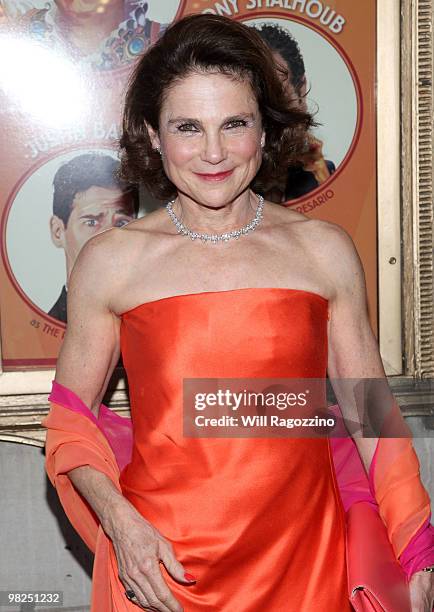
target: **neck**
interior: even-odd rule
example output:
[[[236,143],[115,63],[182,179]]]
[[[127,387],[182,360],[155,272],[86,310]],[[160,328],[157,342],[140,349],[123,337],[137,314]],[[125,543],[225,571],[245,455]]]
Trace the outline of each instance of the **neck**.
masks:
[[[222,233],[242,227],[251,221],[255,215],[258,204],[258,198],[249,188],[233,200],[221,205],[215,207],[197,201],[184,194],[179,193],[172,208],[176,215],[188,229],[201,233]]]

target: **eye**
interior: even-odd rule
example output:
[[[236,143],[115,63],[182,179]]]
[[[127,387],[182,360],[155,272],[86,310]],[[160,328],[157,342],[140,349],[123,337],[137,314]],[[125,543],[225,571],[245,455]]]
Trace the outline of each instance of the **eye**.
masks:
[[[128,223],[132,221],[132,219],[124,219],[126,218],[118,220],[115,224],[116,227],[121,227],[128,224]]]
[[[230,128],[245,127],[247,126],[247,122],[244,120],[240,119],[238,120],[234,120],[228,123],[227,126]]]
[[[95,227],[97,223],[98,222],[94,219],[89,219],[85,221],[85,225],[87,225],[89,227]]]
[[[182,132],[188,132],[197,131],[195,125],[190,123],[187,123],[180,125],[177,129]]]

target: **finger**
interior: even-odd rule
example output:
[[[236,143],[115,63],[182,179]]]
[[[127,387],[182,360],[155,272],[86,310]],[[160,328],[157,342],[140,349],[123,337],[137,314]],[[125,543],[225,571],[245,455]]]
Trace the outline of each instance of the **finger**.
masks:
[[[145,609],[154,611],[163,612],[172,612],[172,609],[165,604],[158,596],[154,591],[150,583],[147,583],[147,585],[144,585],[143,588],[146,598],[147,603]],[[181,606],[178,610],[184,610]]]
[[[182,612],[183,608],[179,601],[173,595],[164,579],[157,559],[148,558],[146,565],[147,566],[139,568],[143,573],[147,581],[142,581],[145,594],[149,593],[148,582],[151,589],[152,589],[151,598],[153,597],[167,607],[170,612]]]
[[[133,578],[129,577],[131,584],[130,588],[135,592],[135,599],[130,600],[139,607],[145,610],[149,610],[161,612],[172,612],[164,603],[159,601],[151,586],[147,580],[141,580],[140,583]]]
[[[124,586],[126,590],[133,590],[135,597],[131,599],[127,598],[132,603],[139,607],[144,609],[147,604],[147,598],[138,582],[134,580],[135,579],[128,575],[128,579],[122,581]]]
[[[144,595],[140,592],[140,588],[137,583],[136,583],[130,578],[127,585],[126,581],[124,584],[126,590],[130,590],[134,593],[134,597],[127,597],[126,592],[125,595],[126,599],[133,604],[139,607],[144,609],[144,606],[146,603]]]
[[[161,560],[164,564],[165,568],[174,579],[187,584],[193,584],[197,581],[185,577],[186,571],[183,565],[176,558],[172,544],[166,539],[159,540],[159,555]],[[192,575],[187,572],[187,577]]]

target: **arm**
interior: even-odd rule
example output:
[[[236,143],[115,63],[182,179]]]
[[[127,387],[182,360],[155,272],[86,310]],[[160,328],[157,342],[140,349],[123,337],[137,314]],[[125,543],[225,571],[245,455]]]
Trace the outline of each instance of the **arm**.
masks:
[[[57,361],[55,380],[76,393],[92,411],[96,417],[111,376],[119,358],[119,320],[110,310],[110,285],[101,270],[105,269],[109,277],[111,271],[107,269],[108,253],[106,236],[100,234],[87,242],[83,247],[75,263],[69,279],[67,308],[68,312],[68,324],[64,340]],[[104,528],[110,536],[110,526],[104,516],[106,508],[122,502],[122,496],[109,478],[88,465],[69,471],[68,476],[76,488],[90,504]]]
[[[125,249],[123,241],[131,240],[129,233],[118,230],[109,230],[98,235],[87,242],[80,252],[71,274],[68,293],[68,323],[66,335],[59,355],[55,380],[75,393],[92,411],[96,416],[120,353],[119,344],[120,321],[112,308],[112,298],[124,289],[119,284],[125,284],[127,271],[131,269],[122,253]],[[144,605],[152,602],[161,609],[179,612],[182,608],[165,583],[158,564],[160,559],[174,578],[185,583],[189,582],[184,576],[184,568],[176,559],[172,546],[152,524],[145,520],[115,486],[108,476],[87,464],[84,456],[82,465],[66,473],[74,486],[88,502],[97,516],[103,529],[112,540],[119,568],[119,575],[125,588],[131,589],[137,594],[137,601]]]
[[[57,361],[55,380],[75,392],[98,418],[98,409],[105,393],[111,376],[119,358],[119,335],[120,323],[118,318],[111,310],[111,294],[117,290],[113,287],[117,272],[109,242],[104,232],[89,240],[81,250],[71,273],[68,285],[68,324],[64,340]]]
[[[358,395],[354,391],[358,381],[378,380],[385,382],[382,386],[383,398],[386,405],[391,405],[394,399],[387,380],[377,342],[369,323],[365,278],[362,264],[351,239],[345,231],[329,223],[327,228],[328,238],[323,242],[327,245],[326,256],[328,262],[327,269],[334,292],[330,300],[330,316],[328,336],[328,362],[327,371],[337,399],[345,419],[353,425],[361,422],[361,413],[363,406],[357,400]],[[350,431],[368,474],[378,439],[374,437],[362,437],[362,430]]]
[[[376,464],[372,465],[374,453],[380,458],[387,459],[397,447],[407,449],[402,455],[412,458],[412,478],[398,482],[398,496],[389,496],[389,507],[401,506],[399,491],[405,498],[423,499],[423,495],[430,501],[419,479],[417,456],[411,446],[411,432],[406,425],[388,384],[377,342],[369,324],[365,280],[362,264],[351,239],[339,226],[327,224],[328,237],[324,240],[328,272],[334,291],[330,305],[328,374],[344,417],[352,425],[361,419],[374,427],[374,431],[383,433],[383,425],[393,422],[395,429],[385,431],[398,431],[401,438],[388,438],[364,437],[361,430],[351,432],[380,507],[380,515],[385,498],[390,493],[386,484],[381,491],[380,500],[373,484]],[[413,610],[431,610],[434,594],[434,579],[431,573],[418,571],[411,576],[410,589]],[[372,381],[374,390],[371,394],[369,388]],[[360,395],[357,391],[357,387],[363,391]],[[392,415],[393,421],[386,419]]]

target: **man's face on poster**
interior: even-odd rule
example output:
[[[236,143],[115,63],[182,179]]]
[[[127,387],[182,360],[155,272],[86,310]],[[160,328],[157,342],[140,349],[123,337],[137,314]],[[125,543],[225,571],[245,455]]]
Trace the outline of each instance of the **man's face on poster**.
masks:
[[[82,247],[91,237],[105,230],[115,227],[122,227],[135,218],[134,205],[131,195],[127,194],[116,188],[108,188],[93,186],[85,191],[76,194],[72,203],[70,215],[66,227],[61,219],[56,216],[52,216],[50,225],[52,240],[56,246],[64,249],[67,261],[67,271],[68,275]]]

